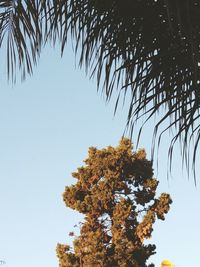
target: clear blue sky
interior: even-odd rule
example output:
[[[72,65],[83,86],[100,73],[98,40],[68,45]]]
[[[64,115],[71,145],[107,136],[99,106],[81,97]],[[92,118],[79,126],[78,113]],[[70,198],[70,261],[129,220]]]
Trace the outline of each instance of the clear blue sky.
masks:
[[[95,82],[89,81],[83,70],[75,69],[75,58],[70,48],[61,61],[58,49],[47,48],[43,51],[39,65],[35,68],[33,77],[28,77],[24,83],[19,82],[14,86],[7,84],[5,68],[0,74],[0,216],[0,259],[7,261],[5,267],[54,267],[58,266],[55,250],[57,242],[66,243],[71,241],[67,234],[80,219],[79,215],[66,208],[62,200],[62,195],[65,185],[72,183],[71,172],[81,165],[87,154],[88,146],[96,146],[100,148],[110,145],[116,146],[123,132],[126,121],[126,111],[120,108],[117,115],[113,118],[113,102],[106,105],[101,94],[97,94]],[[180,158],[175,150],[173,178],[168,180],[166,174],[166,165],[167,153],[166,146],[167,136],[162,144],[159,159],[159,171],[155,168],[155,173],[160,182],[159,191],[169,192],[174,200],[171,209],[165,221],[156,223],[155,228],[151,242],[157,244],[157,253],[152,259],[156,266],[160,267],[160,262],[165,258],[172,260],[176,267],[198,266],[199,262],[200,218],[199,206],[200,200],[200,187],[195,188],[192,179],[188,181],[181,169]],[[143,135],[139,147],[146,147],[150,158],[151,125],[149,125]]]

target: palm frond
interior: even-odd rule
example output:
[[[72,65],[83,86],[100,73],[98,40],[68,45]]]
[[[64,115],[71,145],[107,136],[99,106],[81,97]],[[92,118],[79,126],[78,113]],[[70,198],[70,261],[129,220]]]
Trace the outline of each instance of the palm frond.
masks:
[[[39,17],[39,1],[32,0],[22,1],[0,1],[0,48],[4,45],[4,40],[6,36],[6,42],[5,44],[7,52],[7,67],[8,77],[15,81],[16,68],[18,67],[22,72],[22,78],[25,78],[25,73],[31,74],[32,72],[33,64],[37,64],[37,59],[40,53],[42,40],[41,27],[41,20]]]
[[[61,53],[65,49],[69,33],[75,42],[76,51],[80,54],[80,66],[84,65],[91,75],[96,75],[98,88],[102,88],[108,101],[116,90],[120,90],[115,107],[116,112],[120,97],[130,97],[127,124],[131,133],[135,126],[135,122],[145,116],[147,121],[160,112],[160,119],[155,126],[153,141],[153,147],[157,146],[155,141],[160,130],[164,124],[165,128],[158,137],[158,145],[163,134],[171,129],[175,132],[169,148],[169,156],[171,160],[174,145],[179,139],[182,149],[183,159],[188,169],[190,158],[192,159],[194,169],[200,136],[199,114],[200,96],[200,3],[195,0],[69,0],[48,0],[28,1],[0,1],[0,45],[7,34],[8,64],[8,73],[12,75],[15,69],[17,60],[24,72],[32,73],[32,65],[36,60],[40,52],[42,40],[46,41],[61,42]],[[194,140],[193,157],[189,156],[191,140]]]
[[[195,0],[161,0],[157,1],[153,0],[71,0],[67,1],[53,1],[51,17],[52,21],[49,35],[59,32],[59,37],[63,51],[66,44],[66,34],[69,30],[76,43],[76,50],[80,49],[80,66],[85,65],[93,74],[97,75],[98,87],[103,79],[103,89],[108,101],[116,90],[122,81],[121,96],[130,90],[131,94],[127,125],[132,129],[139,118],[148,114],[149,118],[162,110],[164,114],[156,125],[154,135],[155,140],[159,129],[170,117],[170,122],[166,127],[167,131],[171,128],[175,129],[175,133],[169,149],[169,157],[172,158],[173,147],[177,140],[181,139],[183,158],[188,167],[188,155],[190,139],[194,138],[196,143],[193,153],[193,162],[195,162],[199,138],[200,73],[199,69],[200,53],[200,3]]]

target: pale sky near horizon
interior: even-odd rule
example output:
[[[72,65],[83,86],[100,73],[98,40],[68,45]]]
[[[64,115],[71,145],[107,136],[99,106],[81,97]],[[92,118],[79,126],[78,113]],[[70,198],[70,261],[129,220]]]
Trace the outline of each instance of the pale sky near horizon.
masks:
[[[83,71],[75,67],[75,58],[70,48],[61,61],[58,50],[48,47],[43,50],[38,66],[34,70],[33,76],[27,78],[23,83],[19,82],[14,86],[8,84],[5,69],[0,74],[0,210],[1,214],[0,227],[0,259],[6,262],[5,267],[58,267],[58,262],[55,251],[56,243],[69,243],[72,239],[67,235],[79,221],[81,217],[77,213],[66,208],[62,200],[62,195],[65,187],[74,181],[70,174],[83,164],[89,146],[95,146],[101,148],[110,145],[116,146],[123,133],[126,122],[126,109],[119,108],[117,115],[113,117],[114,103],[106,104],[101,94],[96,92],[95,80],[90,82]],[[199,259],[200,221],[199,205],[200,201],[200,180],[197,174],[197,188],[192,179],[188,180],[181,168],[180,159],[175,149],[173,177],[167,180],[166,169],[167,154],[166,145],[167,137],[163,140],[159,156],[159,172],[154,165],[156,178],[160,181],[159,192],[167,192],[171,194],[173,203],[165,221],[159,221],[155,226],[151,243],[155,243],[157,247],[157,253],[150,259],[158,267],[165,258],[173,261],[176,267],[198,266]],[[153,126],[149,125],[144,132],[139,147],[145,147],[150,158],[151,131]]]

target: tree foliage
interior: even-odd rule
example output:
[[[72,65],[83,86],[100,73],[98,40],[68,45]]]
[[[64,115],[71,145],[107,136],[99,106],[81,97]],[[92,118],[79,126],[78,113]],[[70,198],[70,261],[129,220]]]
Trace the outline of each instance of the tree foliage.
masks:
[[[18,63],[24,74],[32,72],[32,63],[36,63],[43,44],[50,40],[61,43],[61,51],[63,52],[70,34],[76,43],[76,50],[80,52],[80,65],[85,65],[92,75],[96,75],[98,86],[102,86],[108,101],[118,87],[116,107],[121,96],[128,96],[130,91],[128,119],[127,124],[132,132],[136,121],[144,115],[147,121],[158,112],[162,114],[155,126],[154,139],[157,135],[158,129],[162,129],[160,136],[170,129],[175,130],[169,149],[169,155],[171,159],[174,144],[180,138],[184,157],[187,167],[191,157],[195,163],[197,149],[200,138],[199,113],[200,99],[199,95],[200,79],[199,63],[200,59],[200,22],[199,18],[200,12],[200,3],[196,0],[35,0],[1,0],[0,5],[0,47],[7,36],[7,50],[8,74],[12,76]],[[195,141],[193,149],[193,157],[189,154],[191,140]]]
[[[71,208],[85,215],[85,220],[80,230],[80,236],[75,239],[73,248],[67,245],[58,244],[57,249],[57,253],[60,267],[83,266],[88,267],[99,266],[148,267],[152,267],[155,265],[147,263],[149,257],[155,253],[155,245],[146,244],[145,240],[150,238],[153,230],[153,225],[156,219],[164,220],[164,216],[169,210],[170,205],[172,201],[168,194],[162,193],[157,199],[156,192],[158,181],[153,176],[153,171],[151,162],[147,160],[145,150],[141,149],[134,153],[130,139],[122,139],[116,148],[110,146],[107,148],[100,150],[93,147],[89,148],[89,153],[88,157],[85,161],[85,165],[72,174],[75,179],[77,179],[77,183],[66,187],[63,196],[66,206]]]

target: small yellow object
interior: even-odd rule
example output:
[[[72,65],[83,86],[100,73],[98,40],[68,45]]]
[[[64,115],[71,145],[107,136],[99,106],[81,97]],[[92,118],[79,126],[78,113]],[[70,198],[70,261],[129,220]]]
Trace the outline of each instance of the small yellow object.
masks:
[[[161,263],[161,267],[174,267],[174,265],[171,261],[167,260],[163,260]]]

